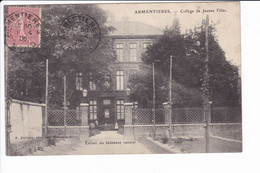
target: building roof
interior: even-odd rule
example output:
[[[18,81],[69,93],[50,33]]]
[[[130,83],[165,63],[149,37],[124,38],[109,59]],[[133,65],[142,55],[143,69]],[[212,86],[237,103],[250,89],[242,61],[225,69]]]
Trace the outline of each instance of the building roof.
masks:
[[[149,25],[139,22],[130,21],[126,20],[127,21],[115,21],[110,23],[110,25],[114,27],[116,30],[110,34],[112,35],[110,36],[143,36],[162,35],[163,33],[163,31],[162,30],[150,25]]]

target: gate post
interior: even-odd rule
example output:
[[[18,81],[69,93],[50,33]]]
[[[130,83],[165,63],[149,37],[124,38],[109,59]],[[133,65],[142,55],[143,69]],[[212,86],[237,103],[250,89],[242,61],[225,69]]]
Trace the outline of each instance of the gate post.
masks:
[[[169,124],[170,120],[170,114],[171,104],[170,106],[169,102],[164,102],[163,104],[164,112],[165,120],[165,124]]]
[[[82,103],[80,104],[81,118],[80,134],[80,140],[85,141],[87,141],[89,138],[89,125],[88,120],[89,108],[89,104],[87,103]]]
[[[124,103],[125,113],[125,118],[124,133],[125,137],[130,138],[134,138],[133,123],[133,103]]]
[[[167,102],[164,102],[163,104],[164,110],[165,120],[165,124],[169,125],[168,126],[168,129],[164,132],[166,132],[166,136],[169,137],[169,142],[171,142],[172,132],[171,128],[172,129],[171,117],[172,119],[171,115],[172,117],[171,112],[172,114],[171,109],[171,103]]]

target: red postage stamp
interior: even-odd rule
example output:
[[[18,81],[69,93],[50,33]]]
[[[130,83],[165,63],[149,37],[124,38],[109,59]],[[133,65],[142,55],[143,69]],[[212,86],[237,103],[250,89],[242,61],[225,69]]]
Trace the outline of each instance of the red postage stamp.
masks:
[[[39,7],[35,8],[29,7],[9,7],[8,10],[7,29],[6,42],[7,46],[12,47],[40,47],[41,35],[41,22],[40,17],[41,11]]]

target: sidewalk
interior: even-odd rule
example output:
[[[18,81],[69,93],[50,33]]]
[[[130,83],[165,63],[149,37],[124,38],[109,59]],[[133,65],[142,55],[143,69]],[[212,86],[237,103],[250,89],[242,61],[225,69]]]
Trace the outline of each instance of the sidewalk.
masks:
[[[209,152],[212,153],[231,153],[242,152],[242,141],[233,140],[219,137],[214,136],[210,136],[209,141]],[[180,149],[182,151],[186,153],[205,153],[206,147],[206,141],[204,137],[200,137],[202,138],[194,138],[194,140],[188,140],[184,139],[180,140],[176,140],[172,145],[173,146]]]

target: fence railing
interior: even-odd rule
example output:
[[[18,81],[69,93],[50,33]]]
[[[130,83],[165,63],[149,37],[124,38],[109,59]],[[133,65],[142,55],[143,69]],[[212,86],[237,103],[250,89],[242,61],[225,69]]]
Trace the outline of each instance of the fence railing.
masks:
[[[211,123],[233,123],[231,122],[237,123],[241,123],[242,121],[242,115],[241,108],[239,107],[213,107],[211,113]]]
[[[134,114],[133,118],[134,117],[133,123],[139,125],[146,125],[153,124],[153,110],[151,109],[134,109],[133,114]],[[158,124],[163,124],[165,121],[164,113],[164,109],[160,108],[162,109],[155,109],[155,113],[154,111],[155,117],[155,123]]]
[[[51,126],[81,126],[81,112],[78,110],[48,110],[48,125]]]
[[[204,123],[204,111],[202,107],[183,107],[179,108],[173,107],[172,110],[172,124],[199,124]],[[213,107],[211,113],[211,123],[241,123],[241,108],[239,107]],[[134,116],[133,117],[133,123],[137,125],[149,125],[153,124],[153,110],[151,109],[144,109],[136,108],[133,112]],[[167,124],[166,120],[168,119],[167,116],[167,112],[164,108],[160,108],[155,110],[155,124]]]
[[[197,124],[202,123],[204,118],[203,117],[203,108],[199,108],[201,107],[197,108],[173,108],[172,111],[172,123],[175,124]]]

